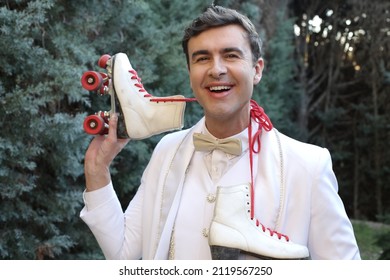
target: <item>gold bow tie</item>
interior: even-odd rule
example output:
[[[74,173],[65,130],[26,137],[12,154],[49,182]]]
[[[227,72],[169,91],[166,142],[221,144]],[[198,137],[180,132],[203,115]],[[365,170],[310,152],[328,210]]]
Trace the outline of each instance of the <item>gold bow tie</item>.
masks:
[[[195,150],[200,151],[211,151],[215,149],[218,149],[224,152],[234,155],[239,156],[242,152],[241,141],[238,139],[231,138],[225,139],[214,139],[210,136],[199,133],[194,133],[193,136],[193,140],[195,148]]]

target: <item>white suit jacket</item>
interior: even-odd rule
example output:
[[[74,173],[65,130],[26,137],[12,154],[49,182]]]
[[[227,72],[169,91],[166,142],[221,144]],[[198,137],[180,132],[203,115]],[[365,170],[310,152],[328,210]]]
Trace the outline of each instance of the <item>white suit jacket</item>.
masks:
[[[289,236],[294,242],[307,246],[312,259],[361,259],[351,223],[346,214],[343,203],[338,194],[338,184],[332,168],[331,157],[327,149],[293,140],[274,129],[269,132],[263,132],[261,139],[261,150],[258,161],[259,168],[255,181],[256,192],[261,194],[257,202],[256,217],[265,225]],[[135,196],[130,203],[124,214],[114,190],[111,184],[103,189],[84,194],[85,205],[80,215],[92,231],[107,259],[165,259],[168,253],[169,241],[187,168],[194,151],[192,136],[193,132],[200,132],[204,124],[204,118],[193,127],[166,135],[157,145],[141,179],[141,184]]]

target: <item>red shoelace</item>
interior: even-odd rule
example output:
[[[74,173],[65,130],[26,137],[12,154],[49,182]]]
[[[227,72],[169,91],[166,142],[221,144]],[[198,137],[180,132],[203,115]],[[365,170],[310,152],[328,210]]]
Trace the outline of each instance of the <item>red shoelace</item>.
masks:
[[[145,97],[151,97],[150,101],[153,102],[192,102],[197,101],[196,98],[174,98],[158,97],[154,97],[150,94],[147,92],[142,83],[140,78],[135,70],[133,69],[134,70],[129,70],[129,72],[131,75],[131,79],[136,80],[138,81],[134,84],[134,85],[139,88],[139,92],[141,92],[145,93],[144,96]]]
[[[250,116],[258,125],[258,129],[252,137],[252,128],[251,121],[249,122],[248,129],[249,148],[250,166],[251,176],[250,193],[251,205],[250,214],[250,218],[256,221],[256,226],[261,227],[263,232],[269,231],[270,236],[277,235],[278,239],[286,238],[284,239],[289,242],[289,236],[285,235],[266,227],[257,220],[254,216],[254,186],[253,163],[253,153],[260,153],[261,147],[261,141],[262,129],[264,128],[265,131],[272,131],[273,126],[269,118],[264,111],[264,109],[257,104],[255,100],[251,100]]]

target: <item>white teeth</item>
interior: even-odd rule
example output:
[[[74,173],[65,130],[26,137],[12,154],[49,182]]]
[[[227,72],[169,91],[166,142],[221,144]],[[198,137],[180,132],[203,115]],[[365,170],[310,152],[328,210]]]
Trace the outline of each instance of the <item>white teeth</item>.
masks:
[[[214,91],[228,90],[232,87],[226,86],[214,86],[209,88],[211,89],[209,90]]]

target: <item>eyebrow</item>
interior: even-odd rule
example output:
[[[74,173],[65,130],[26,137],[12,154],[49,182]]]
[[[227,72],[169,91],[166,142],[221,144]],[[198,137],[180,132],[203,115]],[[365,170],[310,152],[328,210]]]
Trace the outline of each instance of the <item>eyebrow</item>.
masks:
[[[209,51],[205,50],[197,50],[199,51],[195,51],[191,56],[192,60],[193,59],[197,56],[201,55],[205,55],[209,54]]]
[[[222,49],[221,53],[225,53],[236,52],[240,54],[242,56],[244,56],[244,52],[239,48],[233,47],[230,47]],[[195,51],[191,56],[192,60],[193,59],[197,56],[202,55],[207,55],[211,53],[207,50],[197,50],[199,51]]]

